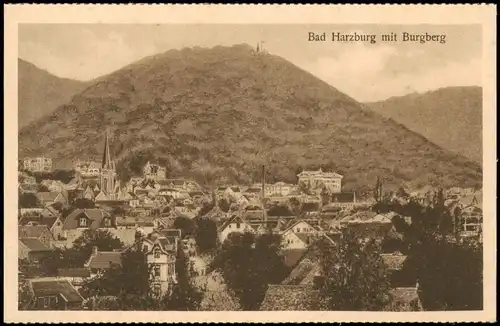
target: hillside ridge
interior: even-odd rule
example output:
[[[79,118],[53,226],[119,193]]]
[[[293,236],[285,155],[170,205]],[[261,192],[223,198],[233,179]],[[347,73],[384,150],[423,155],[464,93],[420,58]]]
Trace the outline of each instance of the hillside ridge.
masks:
[[[346,189],[370,188],[377,176],[384,176],[389,184],[439,182],[452,185],[480,183],[482,171],[479,165],[441,148],[393,120],[385,118],[330,85],[279,56],[254,51],[250,46],[238,45],[233,47],[195,48],[169,51],[142,59],[108,75],[100,77],[51,114],[31,124],[20,131],[20,155],[30,155],[46,153],[56,161],[69,163],[76,158],[98,158],[102,150],[103,130],[109,128],[113,154],[118,160],[119,171],[125,176],[141,173],[141,166],[149,160],[166,165],[170,175],[184,175],[193,177],[201,183],[222,182],[249,182],[259,179],[260,165],[266,164],[270,180],[296,181],[296,174],[302,169],[324,168],[345,175]]]
[[[431,141],[444,148],[464,156],[480,164],[482,160],[482,88],[478,86],[455,86],[453,87],[446,87],[422,93],[413,93],[402,96],[392,97],[382,101],[366,103],[367,107],[406,126],[411,130],[422,135]]]
[[[18,123],[20,128],[24,127],[44,116],[51,113],[61,105],[67,103],[73,95],[83,90],[86,86],[86,82],[79,81],[71,79],[58,77],[47,71],[38,67],[32,63],[18,57]]]

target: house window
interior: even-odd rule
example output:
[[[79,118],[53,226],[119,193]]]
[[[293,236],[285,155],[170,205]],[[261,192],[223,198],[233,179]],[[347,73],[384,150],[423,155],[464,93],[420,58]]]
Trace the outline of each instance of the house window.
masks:
[[[81,217],[83,218],[80,218],[79,222],[79,226],[82,227],[86,227],[87,225],[87,219],[85,217]]]
[[[105,218],[105,226],[107,227],[111,226],[111,221],[108,217],[106,220]]]
[[[43,307],[46,308],[50,306],[50,297],[44,297],[43,300]]]
[[[156,277],[160,277],[161,275],[160,265],[154,265],[153,268],[153,276]]]
[[[237,229],[241,228],[240,227],[240,223],[237,223],[236,226]]]
[[[161,254],[161,252],[159,248],[155,248],[154,251],[154,258],[160,258]]]

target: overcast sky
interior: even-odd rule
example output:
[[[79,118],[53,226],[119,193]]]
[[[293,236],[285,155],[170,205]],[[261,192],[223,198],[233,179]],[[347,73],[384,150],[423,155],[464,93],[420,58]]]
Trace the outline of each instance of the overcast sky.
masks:
[[[30,25],[19,25],[19,57],[28,61],[58,76],[82,80],[88,80],[107,74],[143,57],[174,49],[194,46],[211,47],[217,45],[231,45],[245,43],[256,45],[258,41],[264,41],[264,46],[269,52],[283,57],[320,78],[359,101],[373,101],[414,92],[422,92],[448,86],[482,85],[482,55],[481,27],[473,25],[451,26],[421,25],[416,26],[384,25],[167,25],[128,25],[44,24]],[[391,32],[399,34],[406,32],[420,34],[425,33],[446,35],[446,44],[428,43],[424,44],[404,42],[380,43],[380,34]],[[339,43],[330,41],[331,32],[376,34],[378,39],[377,44],[361,43]],[[327,33],[327,42],[308,42],[308,32]]]

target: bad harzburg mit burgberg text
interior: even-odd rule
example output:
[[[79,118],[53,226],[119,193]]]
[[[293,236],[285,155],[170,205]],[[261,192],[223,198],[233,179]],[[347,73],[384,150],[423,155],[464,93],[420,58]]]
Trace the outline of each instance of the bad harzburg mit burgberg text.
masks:
[[[347,33],[333,32],[329,34],[325,32],[322,33],[308,32],[308,41],[313,42],[324,42],[328,41],[335,42],[365,42],[375,44],[379,39],[383,42],[404,42],[427,43],[431,42],[444,44],[446,41],[446,35],[441,34],[419,33],[410,33],[406,32],[398,33],[390,33],[378,35],[373,34],[351,33]]]

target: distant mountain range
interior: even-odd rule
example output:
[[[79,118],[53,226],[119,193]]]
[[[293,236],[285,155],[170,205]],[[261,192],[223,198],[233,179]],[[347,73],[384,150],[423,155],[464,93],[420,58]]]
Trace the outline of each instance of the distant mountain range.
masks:
[[[482,163],[482,87],[448,87],[420,94],[411,94],[399,97],[392,97],[383,101],[367,104],[373,110],[406,126],[411,130],[417,132],[443,148],[459,153],[480,164]]]
[[[143,164],[149,161],[166,165],[170,175],[194,177],[200,183],[221,182],[249,182],[259,180],[262,163],[266,165],[268,181],[278,180],[296,182],[296,174],[302,169],[315,169],[332,170],[343,175],[345,188],[370,191],[378,175],[383,177],[388,185],[398,186],[403,183],[418,186],[436,182],[450,186],[473,186],[481,183],[482,173],[480,165],[452,152],[445,150],[396,122],[382,116],[279,56],[257,53],[249,45],[237,45],[232,47],[192,48],[170,51],[143,59],[98,79],[56,110],[22,129],[19,136],[20,156],[41,154],[50,155],[55,162],[70,162],[75,159],[98,159],[103,151],[103,131],[109,129],[113,155],[118,159],[119,173],[124,177],[139,173]]]
[[[43,70],[28,62],[18,58],[18,123],[20,128],[25,126],[43,116],[54,111],[61,105],[70,101],[72,96],[84,89],[87,83],[79,81],[57,77],[44,70]]]

